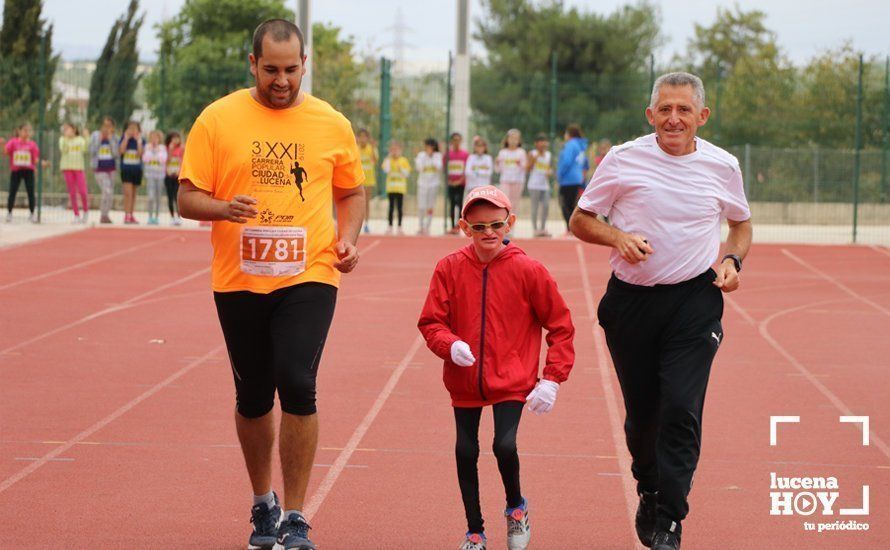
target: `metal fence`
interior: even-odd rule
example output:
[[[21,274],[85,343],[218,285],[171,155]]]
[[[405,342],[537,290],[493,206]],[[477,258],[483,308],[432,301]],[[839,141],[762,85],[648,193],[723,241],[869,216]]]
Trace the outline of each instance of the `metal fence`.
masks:
[[[713,117],[699,134],[731,151],[740,161],[755,222],[774,231],[777,239],[890,244],[890,175],[888,171],[888,119],[890,115],[890,85],[873,74],[865,83],[866,92],[883,101],[862,117],[863,92],[859,82],[848,82],[852,102],[844,114],[822,124],[821,134],[852,136],[847,145],[824,145],[813,139],[792,147],[770,144],[771,129],[762,130],[763,139],[749,144],[727,142],[729,135],[742,135],[738,125],[767,125],[769,112],[745,113],[744,121],[728,102],[730,82],[706,78]],[[644,65],[638,73],[616,77],[549,72],[524,75],[522,79],[497,78],[478,66],[472,70],[469,134],[463,142],[468,149],[470,135],[485,136],[494,155],[508,128],[520,128],[527,149],[537,133],[548,135],[555,159],[562,145],[562,133],[567,123],[580,123],[591,143],[591,159],[596,141],[608,138],[614,145],[651,131],[644,114],[655,73],[654,67]],[[400,140],[409,159],[421,149],[424,138],[437,138],[444,149],[454,106],[454,81],[450,70],[406,74],[394,68],[391,60],[365,60],[356,85],[347,92],[315,89],[315,94],[330,101],[351,120],[355,128],[368,128],[383,159],[389,140]],[[88,110],[94,63],[61,62],[56,68],[51,92],[41,99],[47,107],[42,120],[11,97],[0,98],[0,136],[13,136],[12,124],[29,118],[47,163],[38,167],[39,211],[41,221],[69,220],[67,189],[58,168],[58,124],[64,120],[89,125]],[[191,114],[225,93],[250,83],[246,65],[228,67],[224,73],[197,75],[202,85],[186,98],[174,88],[183,76],[163,64],[139,67],[140,81],[134,96],[135,109],[130,117],[142,122],[144,132],[155,128],[187,134]],[[41,68],[30,67],[28,75],[0,63],[0,79],[12,75],[19,80],[40,82]],[[0,199],[5,205],[9,183],[9,159],[5,155],[0,162]],[[91,202],[98,202],[98,190],[87,168]],[[382,216],[382,199],[372,203],[372,216]],[[384,197],[384,179],[379,172],[377,196]],[[25,194],[20,192],[16,207],[25,208]],[[409,195],[414,194],[416,174],[409,184]],[[550,216],[556,220],[560,210],[553,205]],[[410,216],[413,201],[409,198],[405,208]],[[528,210],[524,202],[520,207],[520,217]],[[800,118],[801,129],[812,122]],[[138,197],[137,210],[145,198]]]

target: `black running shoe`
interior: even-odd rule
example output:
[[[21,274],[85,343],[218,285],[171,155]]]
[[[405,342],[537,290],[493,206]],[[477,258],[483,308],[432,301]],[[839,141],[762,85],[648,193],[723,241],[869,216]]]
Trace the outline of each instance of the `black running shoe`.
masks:
[[[248,550],[272,550],[275,545],[278,532],[279,523],[281,519],[281,510],[277,496],[273,491],[274,504],[271,508],[265,503],[261,503],[253,506],[251,510],[251,522],[254,526],[254,529],[250,536],[248,546]]]
[[[293,512],[283,520],[279,526],[277,543],[280,550],[316,550],[316,546],[308,539],[308,532],[311,527],[299,513]]]
[[[680,550],[680,537],[675,533],[664,531],[658,531],[655,535],[651,546],[652,550]]]
[[[647,548],[652,547],[656,524],[657,492],[651,492],[641,491],[639,494],[639,502],[635,519],[635,526],[637,535],[641,543]]]

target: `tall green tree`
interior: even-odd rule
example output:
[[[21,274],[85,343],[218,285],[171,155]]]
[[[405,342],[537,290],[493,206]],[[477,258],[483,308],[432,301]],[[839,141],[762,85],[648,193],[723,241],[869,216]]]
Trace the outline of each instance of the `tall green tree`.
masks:
[[[251,49],[251,40],[254,29],[263,21],[270,18],[293,19],[293,13],[285,7],[284,0],[186,0],[178,15],[158,26],[161,49],[158,68],[146,77],[146,90],[149,107],[168,128],[188,128],[204,107],[213,101],[252,82],[247,57]]]
[[[333,24],[325,23],[315,23],[312,27],[313,32],[312,39],[312,51],[308,62],[312,72],[313,95],[323,99],[337,109],[347,113],[354,108],[355,95],[364,82],[364,65],[356,59],[354,38],[341,36],[341,29]]]
[[[751,58],[770,58],[777,53],[776,34],[765,26],[766,13],[759,10],[743,11],[737,4],[733,9],[717,8],[716,20],[710,25],[694,24],[694,35],[688,42],[691,65],[703,75],[715,75],[719,69],[730,74],[740,61]]]
[[[119,124],[123,124],[132,114],[134,109],[134,94],[139,83],[138,66],[138,52],[136,46],[137,37],[144,20],[144,15],[138,15],[139,5],[137,0],[131,0],[126,13],[116,20],[111,29],[91,79],[88,118],[93,125],[97,124],[102,117],[108,115],[115,119]]]
[[[477,19],[475,36],[485,47],[488,56],[475,62],[472,67],[471,102],[481,128],[488,127],[497,137],[508,128],[517,127],[527,136],[549,128],[551,88],[551,55],[556,52],[558,77],[556,122],[559,135],[569,122],[580,122],[588,134],[624,139],[640,134],[645,128],[644,106],[648,91],[648,58],[661,41],[658,9],[647,1],[623,7],[607,15],[567,7],[563,1],[557,0],[541,3],[524,0],[485,0],[481,3],[485,15]]]
[[[813,58],[800,72],[800,83],[793,101],[793,116],[798,122],[791,128],[798,143],[850,149],[855,146],[856,110],[860,52],[854,50],[851,44],[846,43]],[[880,146],[882,137],[880,130],[882,125],[884,81],[884,67],[878,58],[865,56],[863,66],[863,147]]]
[[[693,38],[689,39],[685,68],[701,77],[705,85],[707,102],[712,111],[711,120],[700,132],[703,137],[717,141],[721,145],[763,144],[786,146],[792,143],[793,114],[787,102],[795,94],[797,72],[778,45],[776,34],[765,25],[766,14],[758,10],[745,11],[736,5],[734,9],[717,8],[715,21],[709,25],[696,24]]]
[[[5,0],[2,25],[0,29],[0,127],[5,129],[27,120],[36,125],[41,108],[40,97],[42,92],[46,105],[47,124],[54,124],[58,116],[58,97],[53,95],[52,80],[60,57],[52,54],[52,42],[53,26],[41,17],[44,2],[31,0]],[[45,38],[43,53],[41,58],[41,37]],[[43,76],[41,81],[41,65],[43,69]]]

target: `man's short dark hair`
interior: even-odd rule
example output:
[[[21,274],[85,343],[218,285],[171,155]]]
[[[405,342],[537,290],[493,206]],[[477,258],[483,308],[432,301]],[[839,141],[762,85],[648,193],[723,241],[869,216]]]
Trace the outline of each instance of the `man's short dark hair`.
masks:
[[[273,41],[278,42],[288,41],[294,34],[298,37],[300,44],[300,58],[302,59],[305,55],[303,34],[297,25],[290,21],[282,19],[269,19],[260,24],[256,29],[253,35],[253,54],[255,59],[259,59],[262,55],[262,43],[265,36],[270,33]]]

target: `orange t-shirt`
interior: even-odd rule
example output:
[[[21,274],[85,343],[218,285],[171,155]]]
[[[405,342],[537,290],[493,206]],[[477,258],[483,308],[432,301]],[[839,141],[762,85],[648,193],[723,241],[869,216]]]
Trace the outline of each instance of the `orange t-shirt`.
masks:
[[[337,239],[333,215],[333,187],[354,188],[363,184],[364,176],[354,135],[349,121],[327,103],[307,94],[298,106],[282,110],[269,109],[257,102],[245,88],[213,102],[198,117],[188,136],[179,179],[208,192],[216,199],[230,201],[234,195],[249,195],[256,199],[259,215],[243,224],[221,221],[213,221],[211,239],[213,248],[212,289],[221,292],[245,290],[264,294],[282,288],[306,282],[319,282],[338,286],[341,274],[332,266],[337,260],[335,249]]]

